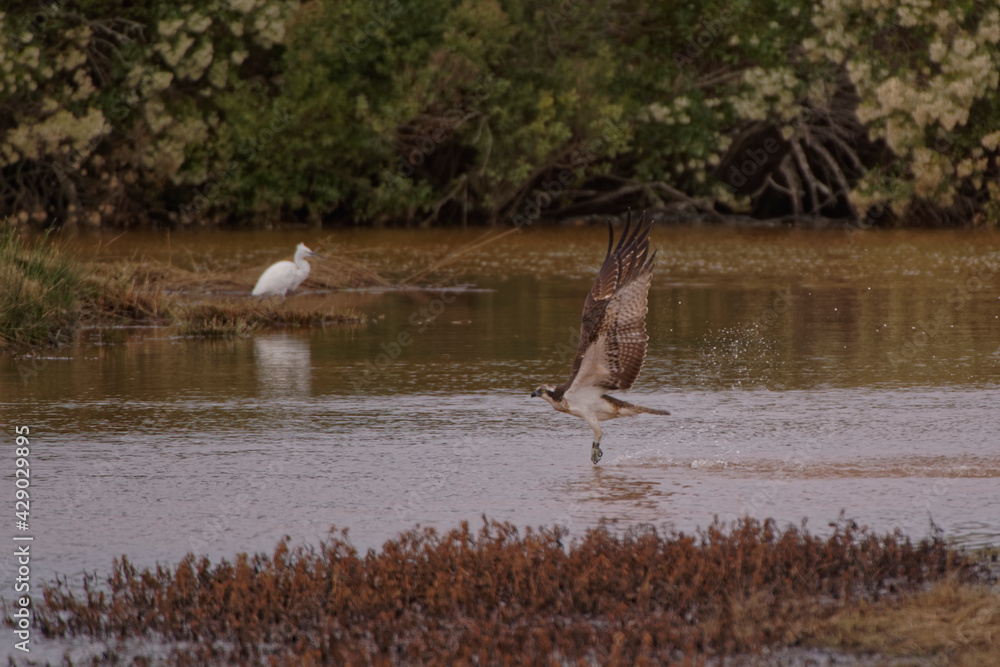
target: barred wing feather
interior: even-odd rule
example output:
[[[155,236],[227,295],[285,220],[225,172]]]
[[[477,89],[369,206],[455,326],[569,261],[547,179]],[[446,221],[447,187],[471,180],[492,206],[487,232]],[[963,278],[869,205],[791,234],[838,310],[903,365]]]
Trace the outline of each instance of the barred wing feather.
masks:
[[[569,390],[578,391],[593,387],[605,390],[627,390],[632,386],[641,371],[646,355],[648,336],[645,328],[645,318],[648,311],[648,292],[651,282],[654,256],[648,256],[649,244],[648,235],[652,225],[641,220],[633,230],[630,218],[617,246],[613,248],[613,230],[605,260],[584,305],[581,335],[571,377],[558,390],[564,393]]]

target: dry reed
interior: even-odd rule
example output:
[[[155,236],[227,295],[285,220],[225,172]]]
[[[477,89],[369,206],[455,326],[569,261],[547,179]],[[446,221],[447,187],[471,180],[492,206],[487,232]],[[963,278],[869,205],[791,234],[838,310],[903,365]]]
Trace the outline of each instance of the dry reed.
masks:
[[[176,327],[183,336],[247,336],[260,329],[279,326],[320,326],[336,324],[365,324],[366,317],[353,309],[304,309],[276,299],[249,298],[250,288],[224,272],[188,271],[164,262],[144,259],[92,265],[84,300],[84,312],[90,323],[104,325],[139,321]],[[242,293],[247,295],[236,297],[232,293]]]
[[[893,656],[946,656],[949,665],[957,667],[996,667],[1000,662],[1000,596],[996,590],[983,586],[971,586],[950,578],[936,584],[928,590],[898,599],[885,600],[876,604],[851,607],[840,611],[818,628],[812,642],[842,650],[872,652]]]
[[[366,315],[353,309],[295,309],[275,301],[242,299],[237,301],[230,300],[181,305],[176,308],[174,324],[183,336],[244,336],[266,327],[286,326],[360,325],[366,323]]]

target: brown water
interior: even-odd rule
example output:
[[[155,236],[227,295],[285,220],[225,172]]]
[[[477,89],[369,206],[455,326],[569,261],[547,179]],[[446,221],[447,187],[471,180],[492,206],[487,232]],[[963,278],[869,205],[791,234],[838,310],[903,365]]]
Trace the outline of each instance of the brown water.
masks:
[[[962,545],[1000,544],[1000,272],[1000,235],[938,232],[863,233],[852,241],[842,232],[680,230],[663,227],[652,232],[659,259],[650,295],[650,350],[644,371],[628,399],[673,413],[607,422],[599,467],[589,463],[591,433],[585,424],[528,397],[535,385],[565,379],[583,297],[603,257],[607,233],[599,228],[528,229],[450,264],[437,278],[475,285],[470,291],[304,294],[292,298],[358,306],[374,320],[367,328],[275,331],[247,340],[180,339],[166,329],[133,329],[126,344],[100,345],[98,331],[85,331],[78,344],[34,360],[0,358],[0,418],[12,443],[14,425],[31,427],[32,582],[110,568],[111,557],[126,554],[139,565],[177,562],[189,549],[218,558],[271,549],[283,534],[297,543],[316,543],[332,525],[347,527],[356,546],[373,547],[416,523],[446,528],[485,515],[523,525],[562,524],[578,535],[603,520],[622,527],[641,521],[688,531],[747,513],[824,530],[841,512],[880,531],[899,529],[919,539],[933,523]],[[317,248],[329,234],[312,232],[194,233],[171,237],[131,232],[96,251],[102,257],[149,255],[183,266],[237,272],[289,256],[298,240]],[[430,264],[481,232],[347,231],[333,235],[336,250],[399,278]],[[10,592],[17,565],[9,549],[0,564],[0,586]],[[95,255],[96,238],[65,241],[87,257]],[[21,377],[26,363],[39,372]]]

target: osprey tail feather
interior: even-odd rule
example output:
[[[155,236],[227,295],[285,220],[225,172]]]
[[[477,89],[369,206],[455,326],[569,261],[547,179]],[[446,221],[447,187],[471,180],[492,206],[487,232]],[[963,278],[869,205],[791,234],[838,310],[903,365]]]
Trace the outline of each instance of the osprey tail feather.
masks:
[[[615,407],[622,416],[633,416],[641,413],[660,415],[670,415],[669,411],[650,408],[629,403],[606,394],[601,396]]]
[[[627,408],[637,413],[644,413],[658,415],[670,415],[670,412],[665,410],[655,409],[637,405],[631,404],[627,404]]]

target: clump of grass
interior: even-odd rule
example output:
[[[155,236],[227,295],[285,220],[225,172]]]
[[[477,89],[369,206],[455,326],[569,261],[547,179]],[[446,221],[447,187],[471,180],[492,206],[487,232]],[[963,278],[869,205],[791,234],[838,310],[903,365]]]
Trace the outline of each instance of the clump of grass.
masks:
[[[184,316],[176,326],[181,335],[192,337],[225,338],[241,338],[250,336],[262,327],[261,322],[255,318],[239,314],[233,315],[226,313],[219,313],[217,308],[211,307]]]
[[[87,319],[102,324],[141,322],[166,323],[175,319],[180,299],[164,290],[162,272],[152,271],[150,267],[141,263],[127,261],[113,264],[95,264],[90,266],[90,273],[83,290],[83,308]]]
[[[97,639],[159,637],[173,644],[171,664],[555,664],[650,665],[759,651],[763,646],[797,645],[815,623],[848,606],[909,591],[962,570],[964,561],[936,538],[913,544],[899,534],[876,536],[845,520],[825,539],[794,528],[779,531],[773,523],[746,519],[728,528],[717,524],[695,535],[636,528],[621,537],[597,528],[569,544],[560,528],[529,530],[522,536],[511,524],[487,522],[477,534],[466,524],[443,535],[431,529],[411,531],[385,543],[381,551],[359,555],[342,531],[317,548],[290,548],[283,540],[271,555],[242,556],[215,565],[189,554],[176,568],[138,569],[126,559],[116,560],[106,589],[88,578],[81,598],[64,581],[48,586],[34,620],[45,637],[89,636]]]
[[[0,228],[0,349],[14,350],[52,346],[67,342],[72,339],[80,319],[79,287],[81,280],[81,273],[76,263],[53,247],[46,236],[32,244],[24,243],[12,227]]]
[[[950,665],[961,667],[995,667],[1000,661],[1000,601],[997,591],[983,586],[968,586],[950,578],[914,595],[843,610],[821,625],[811,642],[842,650],[872,652],[894,656],[948,656]]]
[[[338,310],[295,309],[269,300],[253,299],[242,299],[235,301],[216,301],[181,305],[176,310],[176,326],[181,335],[215,337],[246,337],[263,328],[281,326],[312,326],[364,324],[366,320],[364,315],[352,309]]]

